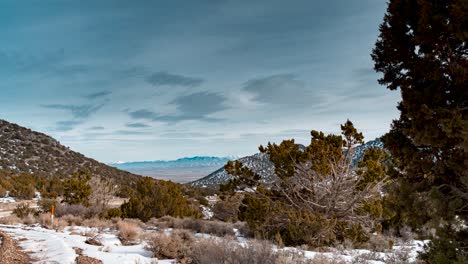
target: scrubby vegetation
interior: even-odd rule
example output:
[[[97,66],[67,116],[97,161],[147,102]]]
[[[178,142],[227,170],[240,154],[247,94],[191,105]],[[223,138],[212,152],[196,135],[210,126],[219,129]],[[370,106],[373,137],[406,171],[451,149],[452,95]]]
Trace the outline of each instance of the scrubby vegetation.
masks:
[[[71,151],[48,136],[0,120],[0,147],[5,156],[0,159],[0,198],[8,194],[20,200],[31,200],[37,191],[43,195],[36,210],[25,203],[18,205],[11,216],[0,219],[0,223],[40,224],[48,228],[58,228],[68,225],[85,225],[100,230],[110,227],[116,229],[123,244],[129,245],[143,239],[143,226],[161,231],[170,228],[176,230],[170,234],[157,233],[150,236],[148,245],[156,258],[171,258],[190,263],[324,263],[329,260],[308,260],[292,251],[273,250],[273,246],[302,246],[306,248],[366,248],[374,250],[355,259],[359,264],[375,257],[376,252],[387,252],[398,241],[418,238],[431,240],[419,257],[425,263],[468,263],[468,139],[467,46],[467,1],[391,0],[372,56],[377,71],[384,75],[379,82],[391,90],[401,90],[402,100],[398,106],[400,117],[392,123],[391,130],[381,138],[385,149],[370,147],[357,160],[355,150],[365,142],[363,136],[349,120],[341,126],[341,136],[312,130],[309,146],[298,145],[293,139],[260,147],[261,157],[269,160],[275,167],[267,184],[258,173],[238,161],[226,163],[225,170],[234,177],[217,191],[196,188],[134,175],[104,165]],[[226,239],[195,239],[192,233],[203,233],[218,237],[235,236],[237,231],[244,236],[270,242],[249,242],[245,248]],[[110,207],[109,202],[114,195],[129,198],[119,207]],[[401,252],[387,263],[406,263],[409,258],[407,252]],[[214,212],[211,220],[202,220],[201,206]],[[205,198],[215,194],[220,198],[214,204]],[[54,205],[56,222],[52,224],[50,210]]]
[[[137,181],[136,186],[130,195],[129,201],[121,206],[122,216],[128,218],[138,218],[144,221],[147,221],[154,217],[161,217],[167,215],[178,217],[191,216],[197,218],[201,217],[201,213],[198,205],[193,203],[183,195],[181,187],[171,182],[161,181],[156,181],[152,178],[148,177],[142,177]]]
[[[349,239],[358,245],[367,241],[370,233],[381,230],[378,220],[382,215],[381,193],[387,171],[386,154],[381,150],[372,147],[364,154],[364,158],[356,166],[354,158],[354,148],[363,142],[363,136],[354,127],[350,120],[342,126],[342,136],[325,134],[313,130],[311,144],[304,149],[292,140],[287,140],[278,145],[269,143],[267,148],[260,146],[260,151],[269,155],[275,166],[275,172],[278,180],[270,186],[263,185],[259,176],[238,162],[229,162],[225,167],[228,172],[236,176],[228,183],[219,188],[226,193],[223,204],[236,203],[238,195],[237,191],[244,190],[243,198],[239,207],[238,218],[247,223],[257,238],[275,240],[280,244],[291,245],[329,246]]]

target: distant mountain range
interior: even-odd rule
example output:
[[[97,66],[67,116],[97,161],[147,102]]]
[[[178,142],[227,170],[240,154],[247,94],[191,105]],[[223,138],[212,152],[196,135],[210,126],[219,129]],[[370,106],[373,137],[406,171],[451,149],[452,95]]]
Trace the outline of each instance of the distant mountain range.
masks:
[[[224,166],[228,161],[236,158],[223,157],[201,156],[196,156],[194,157],[189,157],[166,161],[162,160],[154,161],[128,162],[124,162],[110,163],[109,165],[114,167],[141,175],[150,176],[161,179],[171,180],[177,182],[189,182],[200,178]]]
[[[104,164],[71,150],[53,138],[49,136],[9,122],[0,119],[0,169],[18,172],[33,173],[47,175],[57,175],[67,177],[79,169],[89,169],[93,175],[111,178],[119,182],[128,182],[137,179],[137,175]]]
[[[238,159],[241,162],[247,167],[251,169],[254,172],[261,176],[261,181],[268,183],[275,180],[274,169],[275,171],[274,165],[269,159],[268,155],[261,153],[256,154]],[[197,180],[190,183],[193,186],[201,187],[214,188],[220,184],[226,183],[231,179],[232,175],[228,174],[223,167],[222,167],[207,176]],[[383,148],[383,143],[378,139],[364,143],[366,144],[356,147],[353,159],[357,162],[363,158],[364,151],[368,148],[371,147]]]

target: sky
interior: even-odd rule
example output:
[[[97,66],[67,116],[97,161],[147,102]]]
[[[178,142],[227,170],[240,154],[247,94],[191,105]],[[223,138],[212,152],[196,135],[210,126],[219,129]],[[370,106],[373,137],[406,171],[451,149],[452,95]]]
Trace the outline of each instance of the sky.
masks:
[[[391,121],[398,116],[396,105],[400,98],[399,93],[390,91],[378,84],[379,74],[374,72],[370,54],[378,35],[378,28],[386,9],[385,0],[291,0],[243,0],[153,1],[85,0],[79,1],[57,0],[2,0],[0,6],[0,118],[50,135],[72,149],[103,162],[154,160],[166,160],[192,156],[244,156],[257,152],[259,145],[291,138],[302,144],[310,143],[310,129],[338,134],[339,125],[350,119],[369,141],[389,131]]]

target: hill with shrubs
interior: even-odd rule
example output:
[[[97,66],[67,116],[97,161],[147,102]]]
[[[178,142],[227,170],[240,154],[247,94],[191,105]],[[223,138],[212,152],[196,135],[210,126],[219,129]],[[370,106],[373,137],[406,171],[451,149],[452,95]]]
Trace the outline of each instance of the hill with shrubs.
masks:
[[[0,120],[0,170],[7,170],[16,173],[24,173],[46,175],[69,176],[81,169],[85,169],[90,171],[92,175],[101,177],[111,179],[119,183],[132,181],[136,181],[137,175],[109,166],[71,150],[53,138],[45,134],[33,131],[27,128],[8,122],[4,120]]]

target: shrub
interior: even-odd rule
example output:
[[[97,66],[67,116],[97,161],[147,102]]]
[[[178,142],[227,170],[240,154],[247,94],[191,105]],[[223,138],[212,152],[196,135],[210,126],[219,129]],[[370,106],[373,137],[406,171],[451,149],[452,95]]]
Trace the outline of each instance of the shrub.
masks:
[[[37,221],[33,214],[29,214],[27,215],[21,219],[22,223],[26,225],[32,225],[37,223]]]
[[[234,224],[219,221],[203,220],[202,219],[186,218],[181,219],[175,218],[167,216],[157,219],[153,218],[147,224],[163,229],[167,228],[184,229],[190,230],[197,233],[203,233],[223,237],[227,235],[231,236],[235,236],[234,228]]]
[[[120,208],[111,208],[109,209],[108,209],[104,215],[105,218],[109,219],[116,218],[120,218],[122,216],[122,212],[121,212]]]
[[[51,214],[49,213],[43,213],[39,215],[39,224],[44,227],[48,228],[52,228],[52,221]]]
[[[0,183],[0,198],[3,197],[5,197],[7,193],[6,187],[5,189]]]
[[[187,255],[190,254],[191,248],[193,245],[195,240],[191,233],[190,233],[185,230],[174,230],[171,235],[168,235],[160,233],[151,235],[148,242],[148,247],[153,253],[153,257],[160,258],[167,258],[176,259],[180,261],[185,260]]]
[[[227,240],[203,239],[194,244],[187,257],[189,259],[195,264],[235,263],[264,264],[321,264],[344,263],[344,262],[332,259],[321,259],[317,258],[311,260],[304,257],[303,255],[296,251],[292,251],[274,250],[271,244],[265,241],[249,241],[244,247],[235,242]]]
[[[85,205],[77,204],[72,204],[60,203],[62,204],[57,204],[55,212],[55,216],[60,217],[66,215],[80,216],[84,218],[91,218],[96,216],[100,213],[96,208],[88,207],[90,208],[83,206]]]
[[[121,221],[117,223],[118,234],[119,238],[124,245],[130,245],[136,242],[137,239],[139,239],[142,232],[142,229],[136,224],[131,222],[125,221]]]
[[[46,213],[51,211],[52,204],[55,208],[58,202],[56,199],[50,198],[43,198],[38,201],[38,205],[40,209],[41,212]]]
[[[66,228],[68,226],[68,222],[60,218],[56,218],[54,221],[53,226],[56,230],[62,230]]]
[[[137,182],[134,194],[130,198],[128,202],[124,203],[121,207],[123,217],[128,218],[138,218],[143,221],[147,221],[153,217],[161,217],[167,215],[178,217],[192,216],[197,218],[201,217],[199,206],[192,203],[183,195],[181,187],[175,183],[162,181],[157,181],[149,177],[142,177]]]
[[[82,225],[83,221],[84,221],[82,217],[81,216],[77,216],[69,214],[61,216],[61,219],[67,222],[69,226],[78,226]]]
[[[368,249],[378,252],[385,252],[392,248],[394,241],[388,237],[379,234],[377,235],[372,235],[370,236],[368,241],[366,244]]]
[[[237,193],[235,194],[236,195],[223,197],[224,199],[217,201],[213,208],[213,214],[214,212],[213,218],[219,220],[227,222],[236,222],[238,219],[239,207],[241,204],[242,199],[242,195]]]
[[[0,218],[0,224],[8,225],[12,225],[19,224],[21,221],[22,220],[15,215],[9,215],[11,216],[1,217]]]
[[[104,229],[113,227],[114,226],[112,222],[108,220],[104,219],[100,219],[96,217],[94,217],[92,218],[83,220],[82,224],[80,225],[88,227],[96,228],[100,231],[104,230]]]
[[[89,203],[90,197],[92,193],[92,187],[88,184],[91,179],[91,175],[89,171],[85,172],[77,172],[73,173],[72,177],[68,179],[64,182],[64,201],[70,204],[81,204],[88,207]]]
[[[13,210],[13,214],[14,214],[20,218],[24,218],[28,216],[29,215],[34,215],[36,212],[36,210],[30,207],[29,203],[22,203],[18,205],[17,205],[15,209]]]

